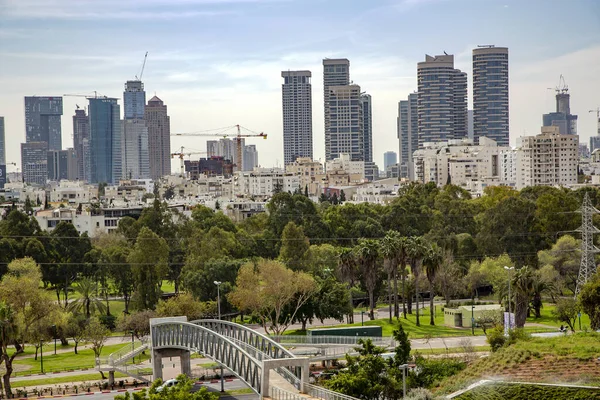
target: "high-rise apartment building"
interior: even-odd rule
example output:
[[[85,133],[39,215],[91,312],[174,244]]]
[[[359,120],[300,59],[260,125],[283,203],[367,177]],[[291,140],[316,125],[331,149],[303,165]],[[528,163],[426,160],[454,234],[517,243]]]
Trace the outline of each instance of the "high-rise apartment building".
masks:
[[[120,107],[116,98],[89,98],[89,112],[91,168],[90,183],[103,183],[115,184],[123,177],[122,162],[122,145],[120,113]]]
[[[4,117],[0,115],[0,165],[6,165],[6,150],[5,131],[5,126]]]
[[[345,86],[333,86],[329,87],[328,99],[330,120],[329,133],[328,138],[326,138],[326,156],[328,160],[340,157],[341,154],[348,154],[351,161],[365,161],[364,137],[364,119],[362,114],[363,110],[361,102],[361,93],[360,86],[356,85],[347,85]]]
[[[397,129],[399,141],[399,177],[414,180],[414,172],[413,153],[419,148],[418,123],[418,93],[413,93],[408,95],[408,99],[399,102],[397,122]]]
[[[324,70],[323,75],[324,97],[324,122],[325,144],[325,156],[326,160],[331,160],[337,157],[339,154],[332,154],[331,145],[331,132],[330,125],[331,117],[330,97],[331,93],[330,88],[333,87],[345,86],[350,84],[350,79],[349,68],[350,64],[348,59],[323,59],[323,66]],[[334,118],[338,118],[336,114]]]
[[[28,184],[43,185],[46,183],[48,176],[48,167],[47,163],[48,147],[47,142],[31,142],[21,143],[21,165],[23,180],[23,182]]]
[[[372,100],[371,95],[364,93],[360,97],[360,101],[362,109],[363,125],[363,137],[364,159],[365,162],[373,162],[373,151],[372,112]]]
[[[558,126],[560,134],[577,135],[577,122],[578,116],[570,114],[570,95],[566,86],[561,87],[563,88],[557,88],[556,99],[556,112],[549,113],[543,115],[543,127]]]
[[[577,184],[578,154],[578,135],[561,134],[558,126],[541,127],[542,133],[538,135],[518,138],[517,177],[516,187],[520,190],[525,187],[542,185],[553,186],[561,185],[561,186]]]
[[[255,145],[245,145],[243,151],[243,171],[253,171],[255,167],[258,167],[258,152]]]
[[[282,88],[283,124],[284,160],[285,165],[294,162],[297,157],[313,157],[312,128],[312,104],[311,71],[284,71],[280,74],[284,80]]]
[[[47,97],[29,96],[25,96],[25,115],[26,137],[26,142],[46,142],[48,150],[60,150],[62,147],[61,117],[63,113],[63,102],[62,97],[58,96]]]
[[[437,142],[465,138],[467,134],[467,75],[454,67],[454,55],[442,55],[432,56],[426,55],[425,61],[417,64],[418,94],[418,123],[419,147],[428,142]]]
[[[150,177],[149,162],[148,137],[148,130],[146,126],[145,115],[145,93],[143,84],[140,80],[126,81],[123,97],[124,101],[124,118],[122,122],[122,164],[123,178],[130,179],[145,179]]]
[[[75,114],[73,117],[73,135],[74,149],[77,162],[76,179],[85,181],[89,181],[91,172],[90,135],[89,119],[86,113],[85,109],[78,109],[75,110]]]
[[[69,148],[65,150],[50,150],[47,154],[47,158],[48,180],[54,181],[67,180],[76,180],[78,165],[76,154],[73,148]]]
[[[508,47],[483,46],[473,50],[473,130],[475,143],[478,143],[479,137],[485,136],[495,141],[500,146],[509,146],[509,83],[508,60]]]
[[[397,155],[395,152],[391,151],[386,151],[383,156],[384,158],[384,170],[387,170],[388,167],[393,165],[397,163]]]
[[[145,119],[148,132],[148,147],[150,176],[153,180],[171,174],[171,155],[170,132],[170,118],[167,112],[167,107],[159,97],[155,96],[149,100],[145,110]]]
[[[219,155],[219,142],[216,140],[208,140],[207,143],[207,156],[208,158],[213,157],[218,157]]]

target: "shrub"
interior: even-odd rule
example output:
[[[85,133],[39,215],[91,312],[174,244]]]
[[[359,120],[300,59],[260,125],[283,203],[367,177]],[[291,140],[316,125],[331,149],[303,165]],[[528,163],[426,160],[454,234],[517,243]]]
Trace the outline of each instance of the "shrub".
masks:
[[[507,343],[505,344],[510,345],[515,343],[518,341],[525,341],[530,339],[531,337],[524,329],[520,328],[515,328],[517,329],[510,329],[508,333],[509,333]]]
[[[466,363],[461,360],[453,358],[427,359],[420,356],[416,357],[416,367],[415,372],[410,372],[408,379],[408,383],[410,387],[419,387],[430,388],[437,387],[442,380],[448,377],[456,374],[466,368]]]
[[[100,321],[104,326],[112,331],[114,331],[116,327],[116,323],[117,317],[113,315],[101,315],[98,317]]]
[[[411,390],[407,393],[406,400],[433,400],[434,398],[433,394],[428,390],[424,388],[416,388]]]
[[[504,332],[501,327],[497,327],[488,331],[487,340],[493,353],[504,346],[506,342],[506,337],[504,336]]]

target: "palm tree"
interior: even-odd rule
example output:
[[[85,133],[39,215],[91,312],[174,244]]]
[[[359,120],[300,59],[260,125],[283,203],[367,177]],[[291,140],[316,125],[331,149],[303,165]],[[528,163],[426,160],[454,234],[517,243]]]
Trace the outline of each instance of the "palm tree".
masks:
[[[383,258],[384,268],[387,274],[389,311],[389,322],[392,323],[392,303],[397,306],[397,256],[398,250],[397,250],[399,235],[396,231],[388,231],[385,237],[381,240],[379,251]],[[392,296],[392,279],[394,282],[394,291]]]
[[[354,286],[357,274],[357,263],[355,254],[351,248],[341,248],[338,255],[338,261],[340,277],[342,281],[346,282],[350,290]],[[348,323],[354,323],[353,312],[348,315]],[[350,310],[353,310],[352,296],[349,297],[350,306]]]
[[[374,317],[375,300],[374,295],[379,276],[379,266],[378,262],[379,254],[379,245],[378,241],[371,239],[361,239],[355,249],[359,265],[362,280],[369,296],[369,316],[372,321]]]
[[[525,266],[516,271],[512,281],[513,294],[515,302],[515,324],[517,328],[523,328],[526,320],[529,303],[533,293],[534,281],[534,272],[527,266]]]
[[[398,242],[396,247],[397,253],[396,258],[397,258],[395,279],[394,280],[394,287],[395,293],[398,293],[397,286],[397,282],[398,268],[400,268],[400,272],[402,281],[402,291],[403,313],[404,319],[407,319],[407,309],[406,302],[407,290],[406,285],[407,271],[406,266],[408,257],[407,253],[408,237],[399,237]],[[396,318],[400,317],[399,316],[399,307],[398,300],[396,295],[395,300],[395,308],[394,313]]]
[[[430,325],[435,325],[434,304],[434,282],[435,276],[442,260],[442,258],[440,250],[436,244],[430,244],[426,246],[423,261],[423,265],[425,269],[426,275],[429,282],[430,298]]]
[[[532,286],[532,297],[531,304],[535,314],[535,318],[541,318],[542,298],[542,294],[547,293],[553,296],[556,291],[556,288],[553,282],[550,282],[542,277],[539,271],[534,271],[532,278],[533,279]]]
[[[97,312],[101,314],[106,311],[106,306],[97,297],[99,288],[97,283],[88,278],[82,278],[74,286],[75,291],[79,294],[79,298],[69,304],[70,311],[77,313],[81,313],[85,311],[86,318],[90,318],[92,314]]]
[[[406,251],[409,262],[414,279],[415,283],[416,319],[416,325],[420,326],[419,310],[418,306],[419,296],[419,289],[418,280],[420,273],[420,269],[425,253],[425,248],[422,237],[409,237],[406,244],[407,246]]]

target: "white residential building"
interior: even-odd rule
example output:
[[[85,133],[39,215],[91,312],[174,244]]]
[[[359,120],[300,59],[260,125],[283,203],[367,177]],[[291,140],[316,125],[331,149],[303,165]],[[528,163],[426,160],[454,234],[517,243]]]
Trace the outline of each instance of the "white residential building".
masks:
[[[500,161],[499,154],[509,148],[497,146],[496,142],[486,137],[481,137],[479,145],[474,145],[471,139],[452,140],[447,142],[425,143],[424,148],[416,151],[413,156],[417,180],[424,183],[433,182],[440,186],[450,183],[466,188],[470,182],[484,180],[492,178],[498,179],[500,175]]]
[[[286,165],[286,172],[298,176],[299,178],[300,189],[303,191],[307,188],[310,195],[315,196],[319,195],[322,191],[323,166],[321,162],[312,160],[311,158],[305,157],[300,157],[290,164]]]
[[[70,204],[88,203],[97,197],[98,193],[98,187],[95,185],[91,185],[81,181],[71,181],[64,180],[57,182],[53,181],[49,183],[47,191],[49,196],[49,203],[66,202]]]
[[[386,204],[396,198],[400,184],[396,178],[391,178],[359,186],[353,196],[352,201],[358,203],[365,202],[377,204]]]
[[[234,191],[237,196],[268,198],[278,191],[292,193],[300,189],[300,180],[299,176],[289,173],[284,172],[282,168],[257,168],[251,172],[235,172]]]
[[[517,176],[517,190],[529,186],[545,185],[556,186],[567,186],[577,184],[578,148],[578,135],[560,134],[559,127],[555,126],[541,127],[541,134],[534,136],[522,137],[518,139]]]

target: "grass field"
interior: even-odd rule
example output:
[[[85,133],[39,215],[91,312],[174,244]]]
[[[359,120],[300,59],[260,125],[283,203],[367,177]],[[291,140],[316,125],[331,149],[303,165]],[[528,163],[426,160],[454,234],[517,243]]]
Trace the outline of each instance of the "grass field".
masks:
[[[28,387],[42,387],[50,385],[65,383],[80,382],[85,382],[92,383],[90,382],[102,381],[100,372],[85,374],[68,376],[53,378],[43,378],[32,380],[13,381],[11,384],[13,388]],[[131,379],[131,378],[121,373],[117,372],[115,374],[115,378],[126,378]]]
[[[534,400],[559,399],[582,400],[589,400],[600,399],[600,388],[596,389],[587,389],[537,385],[509,384],[496,383],[481,386],[455,398],[459,400],[496,399],[515,400],[519,400],[523,399]]]
[[[95,358],[92,349],[83,349],[78,351],[77,356],[74,352],[60,353],[56,355],[52,353],[44,354],[43,358],[44,370],[46,372],[73,370],[95,367]],[[22,358],[22,356],[15,359],[14,364],[16,365],[27,366],[31,368],[17,374],[13,373],[13,376],[28,374],[41,373],[41,366],[40,357],[37,361],[33,358]],[[127,344],[106,345],[102,350],[101,356],[106,356],[129,345]]]

